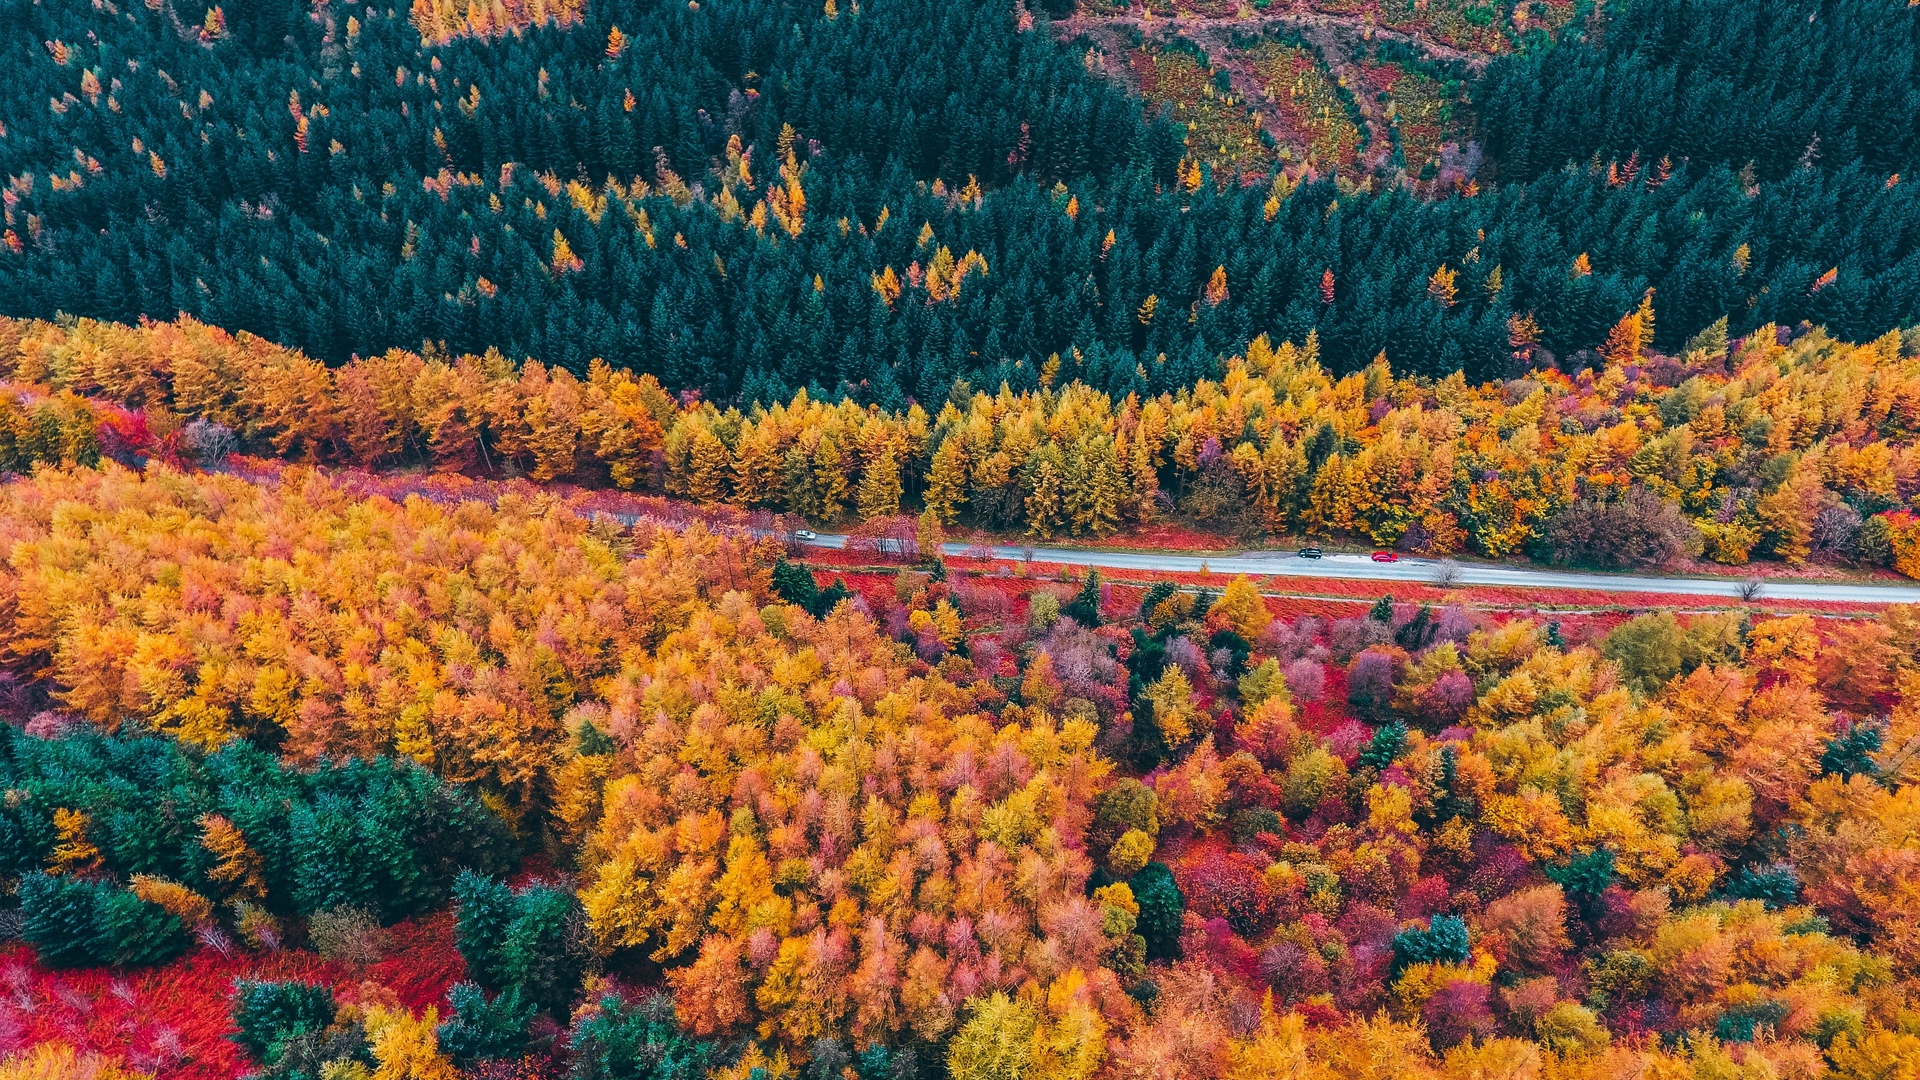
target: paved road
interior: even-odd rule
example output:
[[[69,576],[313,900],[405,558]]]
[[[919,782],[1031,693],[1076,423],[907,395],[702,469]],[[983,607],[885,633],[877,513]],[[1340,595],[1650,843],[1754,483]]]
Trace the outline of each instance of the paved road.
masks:
[[[1360,554],[1329,554],[1317,560],[1299,558],[1294,552],[1256,551],[1228,556],[1203,557],[1173,553],[1148,553],[1035,546],[1031,547],[1000,545],[991,549],[995,558],[1118,569],[1172,572],[1197,572],[1203,563],[1214,573],[1433,583],[1438,566],[1434,560],[1407,558],[1391,563],[1377,563]],[[1739,579],[1663,577],[1625,574],[1566,572],[1467,562],[1458,563],[1456,583],[1543,589],[1654,593],[1739,598],[1743,584]],[[1790,579],[1766,580],[1759,598],[1874,603],[1920,603],[1920,585],[1832,584]],[[822,533],[811,544],[836,549],[844,546],[846,537]],[[947,555],[962,556],[977,548],[951,542],[943,549]]]

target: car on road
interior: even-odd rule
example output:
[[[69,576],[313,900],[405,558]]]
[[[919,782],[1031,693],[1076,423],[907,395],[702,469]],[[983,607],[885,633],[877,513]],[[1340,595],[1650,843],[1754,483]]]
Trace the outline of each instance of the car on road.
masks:
[[[811,529],[800,529],[795,531],[794,535],[796,539],[802,542],[809,543],[816,541],[819,535]]]
[[[1399,557],[1396,553],[1390,551],[1380,550],[1372,553],[1370,557],[1372,561],[1380,563],[1390,563],[1397,562]]]
[[[1321,558],[1323,554],[1322,550],[1316,547],[1307,547],[1299,550],[1298,557],[1305,559],[1317,559]]]

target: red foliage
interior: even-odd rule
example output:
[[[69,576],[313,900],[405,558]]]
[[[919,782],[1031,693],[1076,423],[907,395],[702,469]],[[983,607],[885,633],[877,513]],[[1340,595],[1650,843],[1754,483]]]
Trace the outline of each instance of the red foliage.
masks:
[[[917,561],[920,556],[915,519],[903,514],[871,519],[858,524],[848,533],[844,550],[852,557],[863,559],[868,563],[909,563]]]
[[[173,1080],[234,1080],[254,1068],[242,1049],[231,1041],[230,998],[234,979],[298,979],[331,984],[343,1000],[359,1000],[363,983],[378,983],[413,1011],[444,1004],[447,987],[464,976],[464,966],[453,944],[453,916],[444,912],[389,928],[387,958],[359,972],[301,949],[256,954],[237,950],[228,955],[203,947],[165,966],[122,971],[105,968],[55,972],[39,968],[30,949],[18,945],[0,953],[0,1056],[40,1042],[59,1040],[82,1050],[125,1058],[130,1066]]]
[[[1191,848],[1174,870],[1177,882],[1188,901],[1189,910],[1207,920],[1221,920],[1237,934],[1256,939],[1271,930],[1276,912],[1276,900],[1264,877],[1265,864],[1240,851],[1225,851],[1217,840]]]

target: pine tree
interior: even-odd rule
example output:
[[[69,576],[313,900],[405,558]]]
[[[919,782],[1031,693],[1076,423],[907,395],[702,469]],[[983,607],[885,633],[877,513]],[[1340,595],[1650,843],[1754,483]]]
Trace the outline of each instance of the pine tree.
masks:
[[[1089,569],[1081,589],[1073,601],[1061,609],[1061,615],[1072,619],[1084,627],[1094,628],[1103,624],[1101,613],[1102,585],[1098,569]]]
[[[51,967],[84,967],[104,962],[107,957],[96,950],[99,939],[97,912],[102,885],[90,881],[33,873],[22,878],[19,889],[23,937],[35,950],[41,962]]]
[[[569,891],[548,887],[532,887],[513,895],[514,917],[498,947],[496,977],[506,986],[518,989],[529,1003],[558,1017],[567,1014],[584,974],[584,921],[577,898]]]
[[[270,1067],[278,1063],[286,1047],[299,1037],[318,1033],[334,1021],[338,1008],[331,991],[324,986],[296,981],[260,981],[236,980],[234,988],[233,1022],[238,1031],[235,1038],[257,1062]]]
[[[461,874],[454,883],[453,895],[457,905],[456,943],[470,976],[483,986],[497,990],[511,983],[505,956],[506,940],[517,914],[514,895],[506,884],[469,871]]]
[[[518,1059],[528,1044],[528,1031],[537,1010],[531,1002],[526,1001],[517,986],[506,988],[489,1000],[481,986],[471,982],[459,982],[447,992],[452,1014],[437,1030],[438,1043],[459,1067],[470,1068],[484,1060]]]

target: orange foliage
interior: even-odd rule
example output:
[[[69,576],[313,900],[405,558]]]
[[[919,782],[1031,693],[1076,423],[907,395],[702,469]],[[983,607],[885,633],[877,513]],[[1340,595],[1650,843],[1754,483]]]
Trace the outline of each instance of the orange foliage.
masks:
[[[530,799],[542,792],[567,733],[568,713],[590,693],[592,681],[615,673],[624,649],[649,647],[683,624],[693,598],[706,588],[765,589],[762,544],[713,535],[697,524],[683,532],[645,526],[633,537],[548,501],[504,496],[497,505],[357,498],[310,470],[293,469],[272,486],[155,468],[142,477],[111,465],[99,470],[52,471],[0,488],[0,536],[16,556],[0,577],[0,590],[13,614],[0,636],[8,660],[52,677],[66,705],[111,728],[133,716],[197,745],[214,746],[238,735],[265,736],[296,756],[386,753],[414,757],[446,776]],[[231,859],[235,881],[249,878],[245,855]]]

